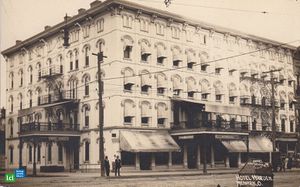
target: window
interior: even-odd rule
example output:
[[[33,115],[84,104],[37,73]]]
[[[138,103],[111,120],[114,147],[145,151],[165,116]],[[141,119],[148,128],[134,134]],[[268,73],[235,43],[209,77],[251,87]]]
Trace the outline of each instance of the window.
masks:
[[[10,152],[10,156],[9,163],[12,164],[13,164],[13,157],[14,159],[13,152],[13,147],[9,147]]]
[[[284,132],[286,131],[285,126],[285,119],[281,119],[281,131]]]
[[[182,63],[181,53],[180,49],[174,48],[173,49],[173,67],[179,67],[180,63],[181,61]]]
[[[219,75],[221,71],[221,68],[216,68],[215,70],[215,74]]]
[[[13,122],[11,118],[8,122],[10,129],[10,135],[12,138],[13,134]]]
[[[32,92],[30,90],[29,95],[29,108],[33,107],[32,106]]]
[[[229,97],[229,102],[231,103],[235,103],[235,97],[231,96],[233,97]]]
[[[124,100],[122,104],[124,107],[124,124],[127,125],[131,125],[133,123],[133,119],[135,115],[136,111],[135,110],[135,106],[133,101],[129,99],[125,99],[127,100]]]
[[[133,20],[132,16],[127,15],[123,15],[122,19],[123,17],[123,27],[130,28],[132,28],[132,24]]]
[[[293,81],[291,80],[288,81],[288,86],[292,86],[293,85]]]
[[[207,67],[209,66],[206,65],[201,65],[201,71],[206,72],[207,71]]]
[[[29,66],[28,70],[29,72],[29,84],[32,84],[33,80],[32,70],[32,66]]]
[[[161,87],[159,88],[157,88],[157,94],[162,95],[165,93],[165,88]]]
[[[10,96],[8,102],[9,100],[10,106],[10,113],[13,113],[13,107],[14,109],[13,104],[13,98],[14,97]]]
[[[75,99],[76,97],[77,99],[77,81],[76,79],[73,79],[69,80],[69,98]]]
[[[151,54],[150,48],[150,44],[149,41],[148,41],[144,39],[140,40],[139,42],[141,45],[141,61],[144,62],[148,62],[149,58],[149,57]]]
[[[9,75],[10,83],[10,89],[13,89],[14,85],[14,75],[12,71]]]
[[[143,19],[140,19],[140,30],[143,31],[148,32],[148,21]]]
[[[59,144],[58,147],[58,160],[59,162],[63,162],[63,148],[61,144]]]
[[[290,123],[290,132],[294,132],[294,121],[291,120]]]
[[[85,96],[88,96],[89,94],[89,86],[90,76],[87,74],[85,74],[83,78],[84,82],[84,88]]]
[[[71,51],[70,56],[70,71],[74,70],[73,69],[73,53]]]
[[[163,24],[157,23],[156,26],[156,34],[158,35],[162,35],[163,36],[164,35],[164,31],[165,27]]]
[[[75,70],[78,70],[79,68],[79,61],[78,56],[78,52],[76,49],[75,54]]]
[[[124,71],[124,91],[132,91],[133,86],[135,83],[134,77],[134,73],[132,69],[130,68],[126,68]]]
[[[141,104],[141,121],[142,125],[148,125],[150,121],[151,113],[151,106],[149,102],[145,101],[144,100]]]
[[[285,109],[285,102],[281,100],[280,103],[280,109],[283,110]]]
[[[102,18],[98,20],[97,20],[96,24],[97,30],[97,32],[102,32],[104,29],[104,19]]]
[[[79,30],[77,29],[75,30],[70,32],[70,43],[75,42],[79,40]]]
[[[84,50],[85,58],[85,67],[88,67],[89,65],[89,51],[90,49],[88,45],[87,48],[86,46]]]
[[[189,98],[193,98],[194,97],[194,93],[195,92],[192,91],[188,92],[188,96]]]
[[[39,63],[37,64],[38,76],[38,81],[42,80],[41,79],[41,64]]]
[[[41,162],[41,145],[38,145],[37,148],[37,162]]]
[[[90,142],[86,141],[85,144],[85,161],[88,162],[89,162],[90,158]]]
[[[193,35],[192,31],[188,30],[186,30],[186,39],[188,42],[192,42],[193,40]]]
[[[179,39],[180,37],[180,29],[176,27],[172,27],[171,30],[172,34],[172,38]]]
[[[48,147],[48,152],[47,150],[48,154],[48,162],[51,162],[52,160],[52,145],[50,144],[49,143],[47,149]]]
[[[222,99],[222,95],[216,95],[216,101],[221,101]]]
[[[83,37],[85,38],[89,37],[90,33],[90,27],[91,27],[89,24],[83,27]]]
[[[29,162],[32,162],[32,146],[30,144],[29,149]]]
[[[22,104],[23,99],[22,94],[19,94],[19,109],[22,110],[22,106],[23,102]]]
[[[124,50],[124,54],[123,55],[125,59],[130,59],[131,58],[132,46],[126,46]]]
[[[128,116],[125,116],[124,119],[124,123],[132,123],[132,117]]]
[[[23,85],[23,70],[19,70],[20,82],[20,87],[24,86]]]
[[[85,127],[89,127],[89,115],[90,107],[88,105],[84,105],[83,108],[84,119],[84,123]]]
[[[166,119],[164,118],[158,118],[157,121],[158,125],[162,126],[166,124],[165,123]]]
[[[289,109],[292,110],[293,110],[293,102],[290,102],[289,105]]]
[[[202,94],[201,95],[201,99],[203,100],[207,100],[208,98],[208,94],[206,93]]]

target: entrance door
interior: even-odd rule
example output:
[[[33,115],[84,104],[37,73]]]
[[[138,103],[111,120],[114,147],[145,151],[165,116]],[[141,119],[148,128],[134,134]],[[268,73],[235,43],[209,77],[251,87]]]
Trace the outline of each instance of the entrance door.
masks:
[[[151,153],[140,153],[140,169],[143,170],[150,170],[151,168]]]
[[[187,147],[187,153],[188,163],[188,167],[189,169],[193,169],[197,167],[197,148],[196,144],[190,143],[192,144],[188,144]]]
[[[78,170],[79,168],[79,144],[78,140],[77,140],[72,143],[74,144],[69,145],[72,147],[70,148],[74,150],[73,154],[74,154],[73,164],[74,168],[74,169]]]
[[[238,167],[238,154],[236,153],[229,153],[229,163],[230,167]]]

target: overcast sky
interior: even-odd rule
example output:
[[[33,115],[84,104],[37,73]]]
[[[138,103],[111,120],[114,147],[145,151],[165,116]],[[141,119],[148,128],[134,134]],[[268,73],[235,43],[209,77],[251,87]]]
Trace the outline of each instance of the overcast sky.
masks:
[[[138,3],[179,14],[202,21],[241,31],[247,33],[271,39],[285,43],[300,40],[300,0],[208,0],[172,0],[170,5],[167,9],[164,4],[164,0],[130,0]],[[29,37],[42,31],[45,25],[54,25],[63,20],[64,14],[73,15],[77,14],[77,9],[82,8],[89,8],[89,3],[94,0],[0,0],[0,47],[1,51],[14,45],[16,40],[24,40]],[[1,55],[0,68],[1,77],[0,94],[0,106],[5,106],[5,63]],[[289,44],[296,46],[300,45],[300,41]]]

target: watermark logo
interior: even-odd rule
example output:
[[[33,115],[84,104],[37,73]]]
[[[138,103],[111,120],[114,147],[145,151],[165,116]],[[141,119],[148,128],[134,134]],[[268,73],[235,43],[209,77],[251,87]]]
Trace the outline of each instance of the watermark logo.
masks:
[[[5,175],[4,182],[7,183],[12,183],[16,182],[16,178],[14,173],[6,173]]]
[[[26,173],[24,169],[16,169],[15,172],[15,177],[18,178],[25,178],[26,177]]]

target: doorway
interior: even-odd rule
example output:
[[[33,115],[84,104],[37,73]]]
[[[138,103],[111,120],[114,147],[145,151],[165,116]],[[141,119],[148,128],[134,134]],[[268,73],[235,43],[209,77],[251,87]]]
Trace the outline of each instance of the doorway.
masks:
[[[196,144],[192,143],[188,144],[187,145],[187,153],[188,163],[188,167],[189,169],[193,169],[197,167],[197,148]]]
[[[151,170],[151,153],[140,153],[140,169],[143,170]]]

